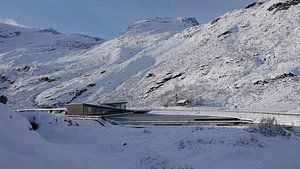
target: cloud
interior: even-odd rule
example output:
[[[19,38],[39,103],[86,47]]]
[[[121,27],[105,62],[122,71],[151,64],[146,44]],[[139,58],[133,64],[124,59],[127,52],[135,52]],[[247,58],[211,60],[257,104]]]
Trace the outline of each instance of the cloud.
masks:
[[[15,20],[13,19],[4,19],[0,18],[0,23],[2,23],[16,26],[25,27],[26,27],[26,26],[19,23]]]

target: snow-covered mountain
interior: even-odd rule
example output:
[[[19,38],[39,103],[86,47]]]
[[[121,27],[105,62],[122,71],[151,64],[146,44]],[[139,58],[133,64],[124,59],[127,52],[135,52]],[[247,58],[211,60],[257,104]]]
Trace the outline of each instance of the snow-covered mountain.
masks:
[[[103,43],[103,40],[77,35],[63,35],[51,29],[37,30],[16,27],[0,24],[0,52],[1,92],[9,97],[9,104],[15,107],[38,106],[56,106],[71,102],[95,102],[125,100],[130,102],[132,106],[156,105],[154,106],[174,105],[176,99],[187,98],[195,105],[221,106],[227,108],[240,108],[263,109],[282,111],[300,108],[300,87],[299,83],[300,71],[300,0],[272,0],[264,2],[253,3],[242,9],[227,13],[204,25],[199,25],[194,18],[157,18],[138,21],[116,37]]]
[[[31,106],[34,96],[46,89],[51,88],[54,84],[49,82],[56,81],[58,77],[46,76],[60,70],[64,70],[67,66],[65,65],[53,63],[58,59],[65,56],[70,56],[71,57],[76,54],[83,52],[96,45],[103,43],[104,39],[77,34],[65,35],[51,28],[45,29],[41,29],[26,28],[0,23],[0,57],[1,83],[0,85],[2,94],[7,95],[14,106]]]
[[[140,21],[131,26],[123,33],[111,40],[95,46],[94,43],[87,43],[94,46],[88,49],[83,48],[67,49],[63,48],[64,45],[58,45],[54,50],[44,51],[40,52],[41,48],[37,47],[38,53],[33,48],[22,45],[9,49],[4,49],[1,53],[1,60],[0,62],[3,79],[3,89],[5,95],[9,96],[9,104],[22,107],[31,105],[46,106],[61,105],[73,101],[79,101],[84,100],[85,102],[96,101],[87,97],[93,95],[95,99],[103,93],[111,92],[119,85],[140,71],[155,63],[155,60],[149,56],[138,56],[137,54],[154,44],[164,41],[169,38],[174,34],[188,27],[194,26],[198,24],[194,18],[178,18],[174,19],[168,18],[155,18],[153,19]],[[46,47],[52,46],[52,42],[45,42]],[[81,43],[86,43],[84,40],[78,39],[76,40]],[[68,37],[61,37],[63,42]],[[8,43],[5,38],[4,44]],[[15,29],[24,29],[22,28],[12,28]],[[16,38],[15,41],[21,41]],[[50,39],[49,37],[44,39]]]

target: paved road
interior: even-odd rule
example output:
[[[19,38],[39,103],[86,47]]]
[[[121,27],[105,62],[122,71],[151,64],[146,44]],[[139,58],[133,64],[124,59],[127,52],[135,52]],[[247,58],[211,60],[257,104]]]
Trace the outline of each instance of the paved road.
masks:
[[[180,125],[192,125],[209,124],[213,124],[234,125],[244,123],[249,123],[236,118],[228,117],[208,116],[204,116],[182,115],[164,115],[152,114],[148,114],[144,113],[146,114],[133,114],[113,115],[105,117],[116,122],[120,124],[127,125]]]

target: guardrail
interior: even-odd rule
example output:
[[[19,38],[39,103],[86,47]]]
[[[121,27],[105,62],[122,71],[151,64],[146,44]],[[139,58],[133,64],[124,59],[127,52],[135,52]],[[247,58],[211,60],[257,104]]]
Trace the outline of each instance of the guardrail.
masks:
[[[175,107],[177,108],[152,108],[152,113],[157,114],[173,114],[200,115],[219,116],[234,117],[238,117],[238,118],[251,120],[257,123],[263,118],[275,118],[279,124],[287,125],[300,126],[300,114],[294,113],[276,112],[258,111],[236,110],[213,109],[208,109],[210,110],[199,108],[191,108],[187,107],[183,108],[179,108]]]
[[[192,108],[186,107],[188,108],[153,108],[149,110],[154,111],[185,111],[189,112],[194,111],[213,112],[219,112],[236,113],[248,113],[257,114],[272,115],[289,116],[300,116],[300,112],[298,113],[290,113],[280,112],[256,111],[238,110],[228,110],[220,109],[206,110],[199,108]]]

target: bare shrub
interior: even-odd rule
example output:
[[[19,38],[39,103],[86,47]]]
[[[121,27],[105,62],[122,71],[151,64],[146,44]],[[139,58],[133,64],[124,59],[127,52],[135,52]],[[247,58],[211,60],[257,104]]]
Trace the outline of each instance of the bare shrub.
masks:
[[[151,157],[144,157],[141,161],[141,165],[142,163],[145,167],[145,169],[167,169],[168,167],[168,162],[169,164],[168,160],[159,159]]]
[[[194,167],[193,167],[188,164],[181,164],[179,163],[171,164],[168,160],[154,157],[148,156],[143,158],[142,158],[140,162],[141,163],[143,167],[141,168],[146,169],[194,169]]]
[[[288,128],[282,125],[278,124],[276,119],[274,117],[272,118],[262,118],[258,124],[255,124],[248,129],[248,131],[253,132],[258,132],[264,135],[264,136],[271,137],[281,136],[285,136],[289,137],[292,136],[291,128]]]
[[[259,140],[253,135],[249,136],[251,137],[240,137],[234,144],[234,146],[252,146],[263,147],[263,145],[259,143]]]
[[[206,145],[214,144],[215,142],[215,141],[207,139],[203,139],[199,138],[200,139],[190,140],[181,140],[176,143],[177,144],[177,148],[182,150],[183,149],[187,149],[191,150],[195,148],[195,147]]]
[[[179,166],[174,168],[173,166],[171,169],[193,169],[195,168],[187,164],[183,164],[185,165],[179,165]]]
[[[150,130],[144,129],[143,128],[143,133],[146,134],[150,133]]]

